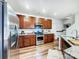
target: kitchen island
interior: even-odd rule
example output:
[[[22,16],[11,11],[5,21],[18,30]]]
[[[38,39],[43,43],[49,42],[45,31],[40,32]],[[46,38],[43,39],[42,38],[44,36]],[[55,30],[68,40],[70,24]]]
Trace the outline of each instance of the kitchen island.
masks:
[[[66,48],[61,46],[61,48],[62,48],[64,52],[73,57],[73,58],[68,58],[71,59],[75,58],[73,59],[79,59],[79,44],[78,46],[79,40],[72,39],[71,37],[61,36],[63,39],[63,45],[64,47],[67,43],[69,45],[71,45],[67,47],[67,45]],[[64,43],[65,40],[66,44]],[[62,41],[62,40],[61,39],[61,41]],[[76,44],[76,42],[77,42],[77,43]]]

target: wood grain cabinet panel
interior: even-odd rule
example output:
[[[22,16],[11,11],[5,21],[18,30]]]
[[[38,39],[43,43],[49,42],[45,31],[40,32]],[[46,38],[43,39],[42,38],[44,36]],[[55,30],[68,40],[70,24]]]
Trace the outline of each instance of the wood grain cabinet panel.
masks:
[[[44,34],[44,43],[48,43],[48,41],[47,34]]]
[[[29,37],[32,38],[30,40],[30,44],[31,46],[36,45],[36,37],[37,36],[33,35]]]
[[[30,39],[28,35],[24,36],[24,40],[23,38],[24,42],[24,47],[26,47],[30,46]]]
[[[18,46],[19,48],[23,48],[24,46],[23,42],[24,43],[23,41],[24,37],[25,36],[19,36],[18,42]]]
[[[29,27],[29,22],[25,21],[24,24],[24,29],[30,28]]]
[[[39,18],[39,24],[41,24],[42,25],[44,29],[48,27],[47,26],[46,23],[45,18]]]
[[[35,17],[29,16],[26,20],[28,21],[25,21],[25,28],[28,29],[33,29],[35,27],[36,19]]]
[[[39,24],[42,24],[44,30],[45,29],[51,29],[52,27],[52,20],[51,19],[39,18]]]
[[[22,15],[18,15],[17,13],[17,15],[19,19],[19,28],[22,29],[24,28],[24,17],[26,16]]]
[[[30,16],[27,18],[26,19],[24,15],[18,15],[17,13],[17,15],[19,19],[19,28],[22,29],[31,29],[35,27],[36,19],[35,17]]]
[[[19,19],[19,28],[22,29],[34,29],[35,27],[36,21],[36,17],[30,16],[27,18],[26,19],[24,15],[17,15]],[[40,23],[43,27],[43,29],[51,29],[52,27],[52,19],[39,18],[38,23],[39,25]]]
[[[54,40],[54,34],[44,34],[44,43],[47,43],[55,41]]]
[[[36,45],[36,36],[34,35],[26,35],[22,36],[19,36],[19,38],[18,42],[19,48],[21,48],[31,46]]]
[[[48,42],[53,42],[54,40],[54,35],[52,34],[48,34],[47,38],[48,36]]]
[[[48,29],[52,29],[52,19],[47,19],[47,27]]]

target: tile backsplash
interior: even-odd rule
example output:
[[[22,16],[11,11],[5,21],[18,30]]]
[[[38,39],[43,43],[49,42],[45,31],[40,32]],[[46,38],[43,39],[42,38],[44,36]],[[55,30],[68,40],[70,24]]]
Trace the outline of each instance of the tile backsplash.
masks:
[[[21,33],[21,31],[24,31],[24,33],[30,33],[34,32],[34,29],[20,29],[19,28],[18,33]]]
[[[24,33],[34,33],[35,29],[18,29],[18,32],[20,35],[21,31],[24,31]],[[43,29],[43,33],[51,33],[51,29]]]

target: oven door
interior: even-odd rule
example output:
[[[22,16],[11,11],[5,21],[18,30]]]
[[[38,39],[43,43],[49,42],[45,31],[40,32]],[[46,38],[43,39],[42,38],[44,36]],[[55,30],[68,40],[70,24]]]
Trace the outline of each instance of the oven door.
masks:
[[[43,37],[45,36],[36,36],[36,45],[40,45],[45,43],[44,42]]]

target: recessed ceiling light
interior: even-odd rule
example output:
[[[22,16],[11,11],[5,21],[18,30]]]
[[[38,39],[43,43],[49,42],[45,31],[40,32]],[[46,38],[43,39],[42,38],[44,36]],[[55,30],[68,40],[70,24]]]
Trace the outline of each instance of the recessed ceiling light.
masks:
[[[56,13],[52,14],[55,16],[58,14]]]
[[[29,5],[26,5],[26,8],[29,9],[30,9]]]
[[[46,13],[46,10],[44,9],[41,11],[44,13]]]

